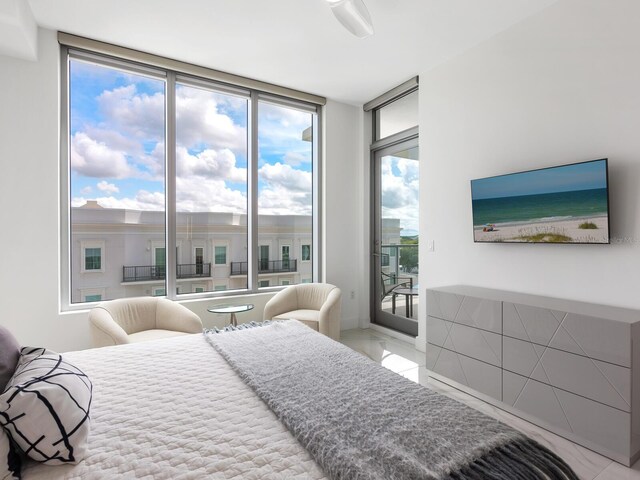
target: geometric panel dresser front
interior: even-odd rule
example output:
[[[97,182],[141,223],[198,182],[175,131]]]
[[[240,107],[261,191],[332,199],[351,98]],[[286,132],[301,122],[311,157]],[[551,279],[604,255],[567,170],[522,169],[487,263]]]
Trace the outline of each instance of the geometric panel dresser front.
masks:
[[[626,465],[633,464],[640,454],[640,311],[471,286],[450,286],[427,289],[427,365],[429,376],[463,390]]]

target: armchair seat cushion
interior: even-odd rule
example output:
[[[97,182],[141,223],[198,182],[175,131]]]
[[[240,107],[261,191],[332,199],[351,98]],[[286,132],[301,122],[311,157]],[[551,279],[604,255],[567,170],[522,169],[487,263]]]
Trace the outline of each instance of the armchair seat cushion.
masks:
[[[272,319],[275,320],[284,320],[295,319],[317,331],[319,330],[319,311],[315,310],[304,309],[300,309],[279,314]]]
[[[129,335],[129,341],[132,343],[154,340],[185,335],[189,334],[185,332],[180,332],[168,330],[158,329],[152,329],[134,333]]]

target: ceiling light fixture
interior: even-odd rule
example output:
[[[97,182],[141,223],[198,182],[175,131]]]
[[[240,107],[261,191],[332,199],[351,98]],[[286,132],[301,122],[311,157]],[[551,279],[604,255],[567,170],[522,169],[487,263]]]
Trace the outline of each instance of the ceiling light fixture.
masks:
[[[360,38],[364,38],[374,33],[371,17],[367,8],[362,0],[325,0],[329,3],[334,15],[345,28],[354,35]]]

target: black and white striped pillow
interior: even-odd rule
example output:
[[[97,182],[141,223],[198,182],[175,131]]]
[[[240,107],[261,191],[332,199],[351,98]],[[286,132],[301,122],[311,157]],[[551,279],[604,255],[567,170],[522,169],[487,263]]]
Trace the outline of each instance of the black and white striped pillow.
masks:
[[[78,463],[85,456],[90,422],[89,417],[92,395],[92,383],[82,371],[64,360],[63,356],[43,348],[24,347],[14,374],[0,398],[0,423],[18,447],[32,459],[49,464]]]

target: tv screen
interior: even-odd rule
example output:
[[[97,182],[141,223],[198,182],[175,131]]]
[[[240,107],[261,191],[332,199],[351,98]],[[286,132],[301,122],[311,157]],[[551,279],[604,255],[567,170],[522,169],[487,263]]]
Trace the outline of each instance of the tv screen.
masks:
[[[474,238],[474,242],[545,243],[609,244],[608,178],[607,159],[596,160],[492,177],[471,181]]]

